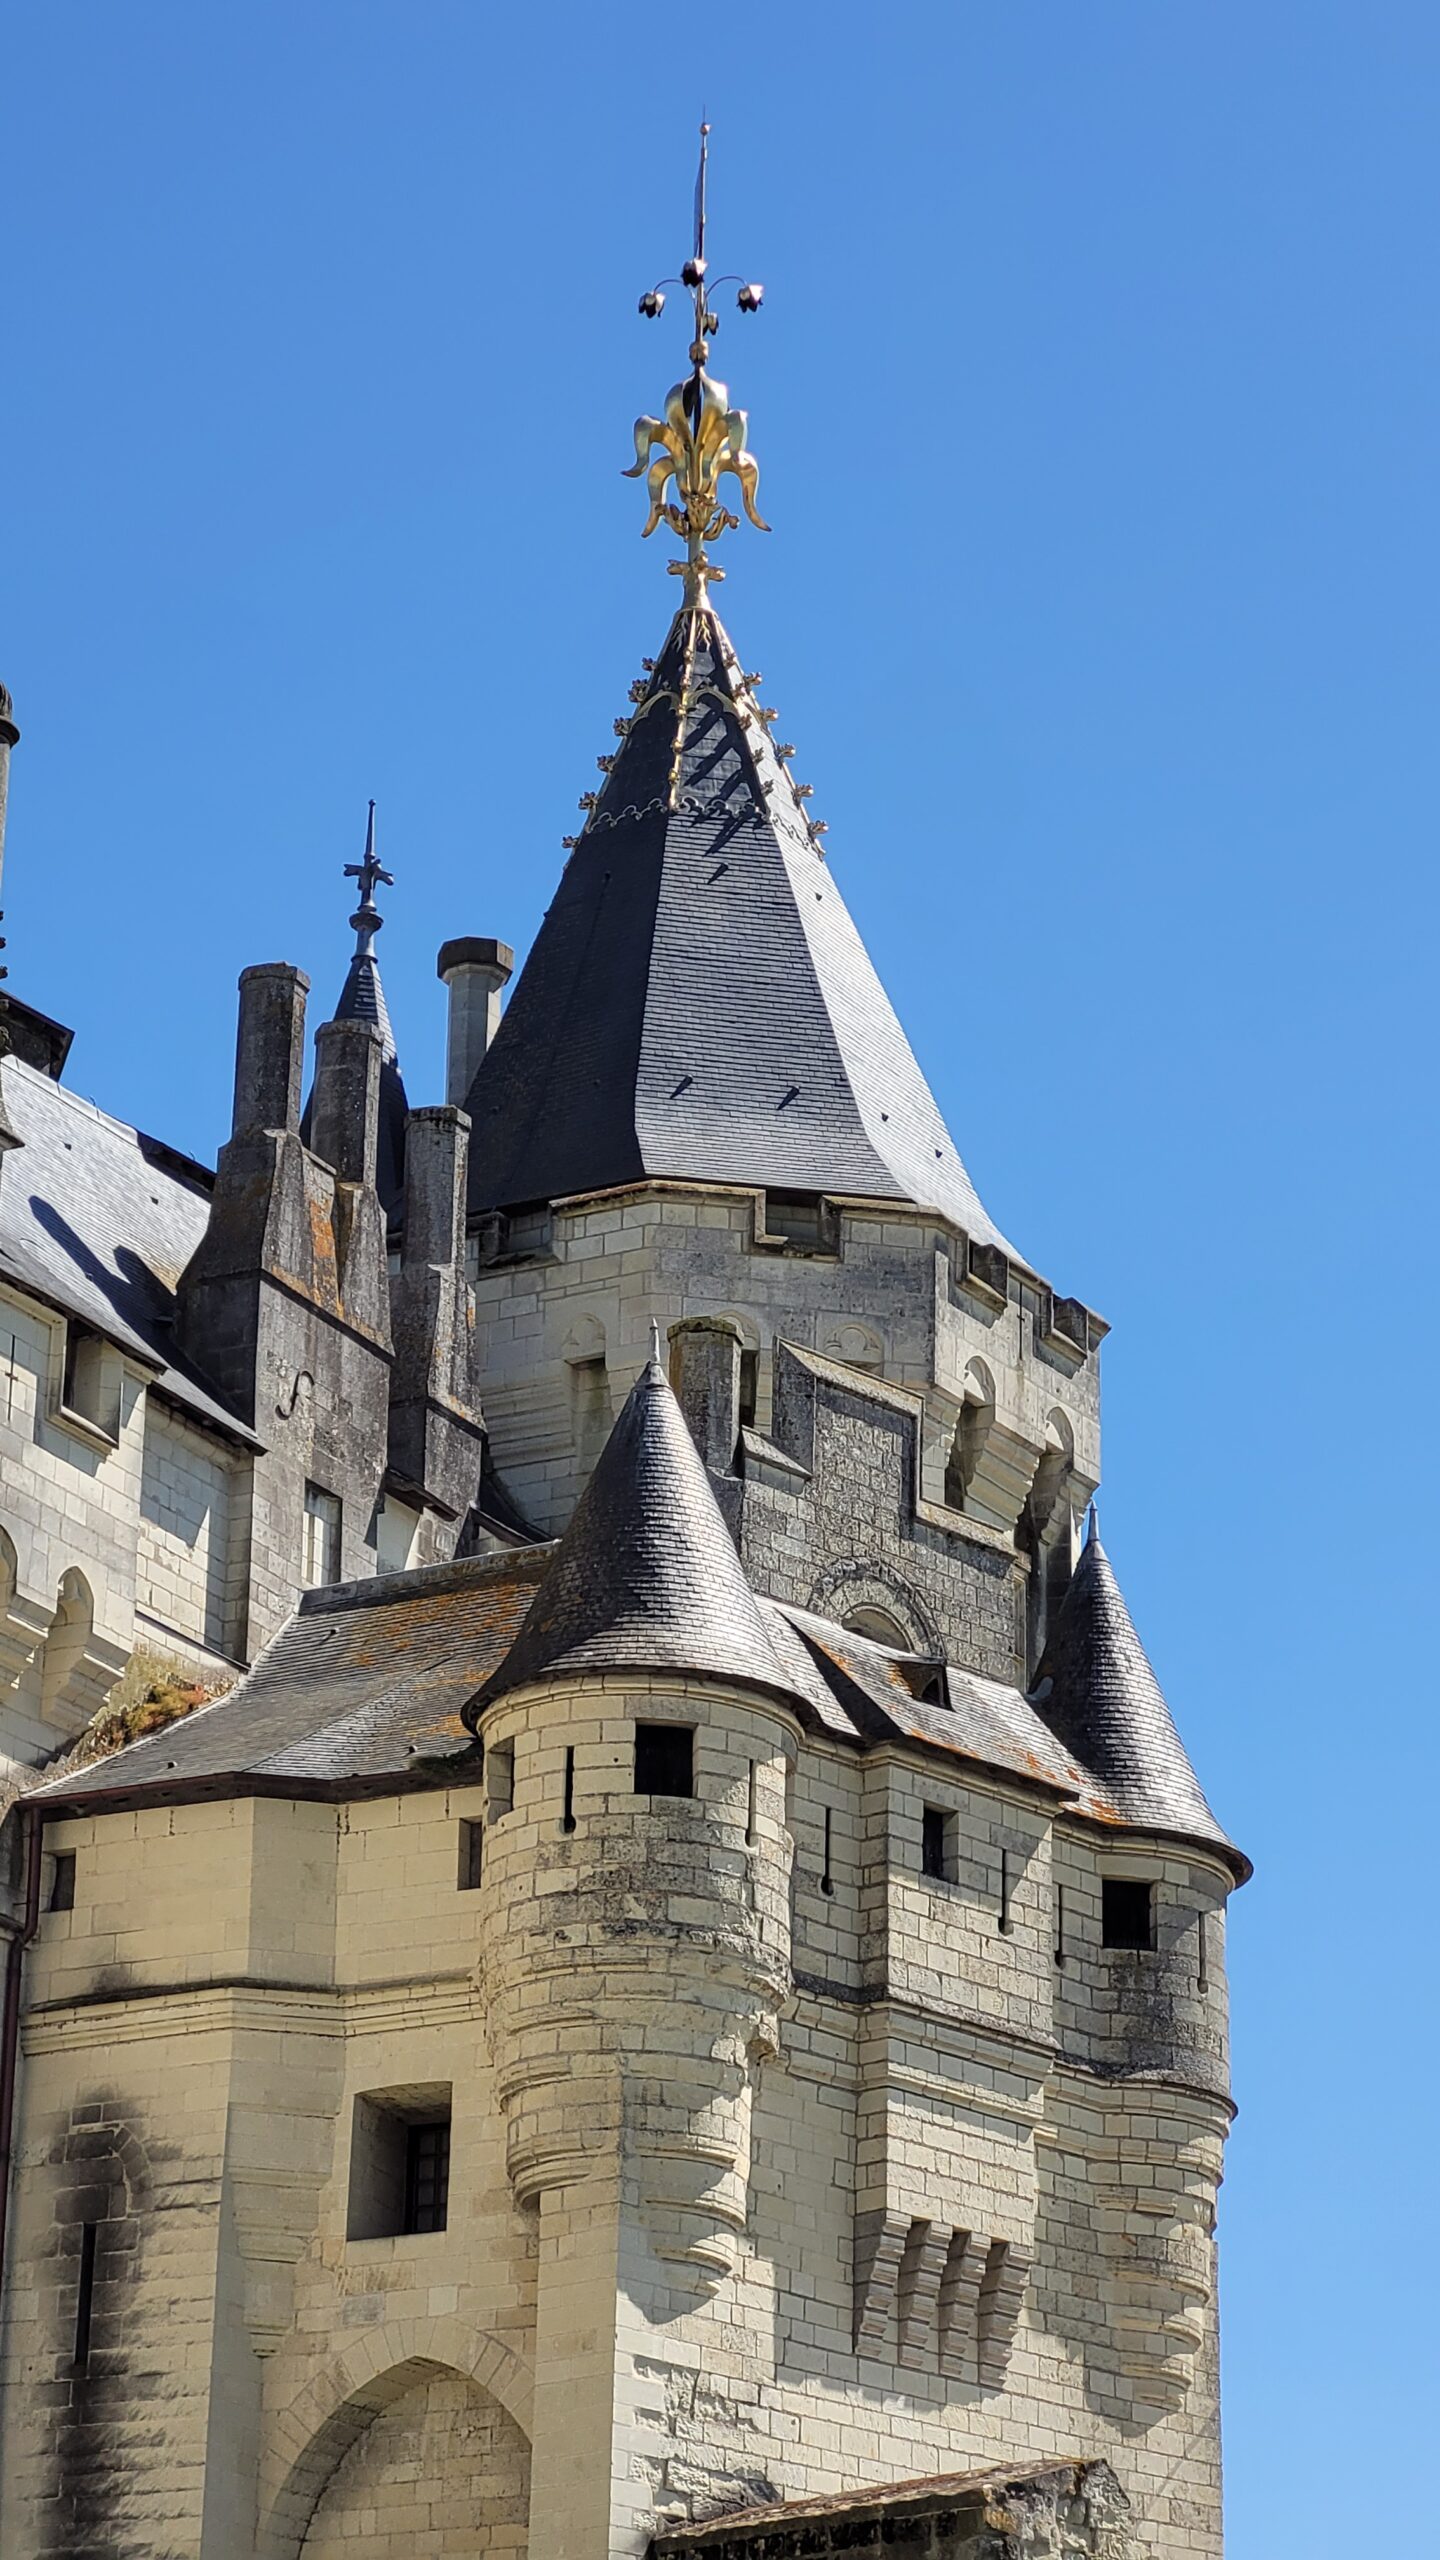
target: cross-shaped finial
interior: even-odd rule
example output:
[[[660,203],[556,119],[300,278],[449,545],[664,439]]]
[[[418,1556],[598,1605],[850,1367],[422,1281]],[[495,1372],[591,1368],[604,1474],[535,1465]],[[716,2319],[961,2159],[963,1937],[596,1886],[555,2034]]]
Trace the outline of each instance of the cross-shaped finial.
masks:
[[[375,853],[375,802],[372,798],[369,803],[364,855],[360,864],[344,866],[344,876],[357,880],[360,893],[359,904],[349,923],[357,935],[356,956],[370,956],[374,935],[384,922],[374,902],[374,891],[379,884],[394,885],[394,876],[380,865]]]

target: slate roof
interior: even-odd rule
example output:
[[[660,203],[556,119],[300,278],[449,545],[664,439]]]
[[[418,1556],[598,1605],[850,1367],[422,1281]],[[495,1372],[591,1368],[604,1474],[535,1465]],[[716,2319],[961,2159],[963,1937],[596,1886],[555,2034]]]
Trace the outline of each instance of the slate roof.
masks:
[[[474,1711],[535,1680],[606,1669],[697,1673],[778,1695],[797,1706],[807,1701],[806,1677],[783,1660],[720,1512],[702,1461],[660,1364],[652,1357],[635,1383],[587,1484],[514,1646],[478,1692]]]
[[[507,1552],[305,1593],[295,1613],[236,1689],[161,1731],[42,1789],[43,1801],[224,1785],[241,1780],[279,1791],[306,1791],[418,1776],[424,1763],[467,1755],[474,1747],[459,1711],[508,1650],[555,1549],[550,1547]]]
[[[376,1189],[389,1222],[398,1220],[403,1204],[405,1129],[408,1103],[378,963],[375,953],[358,951],[352,955],[333,1019],[367,1021],[379,1027],[382,1037]],[[308,1144],[311,1103],[308,1099],[302,1117],[302,1135]]]
[[[156,1385],[173,1401],[252,1447],[262,1445],[176,1353],[172,1330],[176,1285],[207,1226],[211,1180],[206,1170],[116,1119],[13,1054],[3,1064],[5,1103],[24,1144],[7,1156],[0,1177],[0,1275],[98,1332],[157,1372]]]
[[[1090,1532],[1046,1646],[1030,1696],[1036,1710],[1064,1746],[1086,1766],[1118,1813],[1128,1822],[1228,1844],[1200,1789],[1154,1672],[1138,1636],[1091,1515]]]
[[[483,1707],[528,1681],[580,1671],[691,1671],[781,1696],[804,1722],[856,1747],[896,1740],[1030,1784],[1062,1808],[1106,1825],[1177,1834],[1218,1846],[1243,1879],[1249,1864],[1225,1841],[1190,1772],[1102,1554],[1091,1545],[1058,1681],[1042,1702],[994,1680],[885,1648],[833,1622],[751,1590],[663,1371],[652,1361],[636,1383],[564,1540],[304,1594],[292,1618],[233,1692],[146,1739],[36,1790],[41,1810],[124,1804],[161,1795],[242,1791],[339,1794],[424,1783],[465,1761]],[[1115,1723],[1117,1683],[1132,1702],[1148,1681],[1144,1725]],[[943,1695],[929,1703],[914,1692],[940,1670]],[[1070,1728],[1084,1721],[1093,1747],[1081,1752]]]
[[[675,620],[471,1088],[470,1208],[479,1212],[620,1185],[648,1175],[907,1201],[941,1212],[978,1239],[1005,1245],[977,1195],[820,852],[793,784],[713,609],[684,605]]]

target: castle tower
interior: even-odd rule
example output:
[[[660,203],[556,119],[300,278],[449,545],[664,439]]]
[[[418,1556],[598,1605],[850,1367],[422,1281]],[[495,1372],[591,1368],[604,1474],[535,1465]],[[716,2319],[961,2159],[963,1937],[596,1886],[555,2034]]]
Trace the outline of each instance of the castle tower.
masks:
[[[0,2355],[0,2544],[99,2548],[116,2512],[138,2560],[787,2560],[902,2548],[920,2560],[1221,2560],[1215,2209],[1229,2118],[1224,1912],[1249,1866],[1211,1813],[1086,1507],[1099,1476],[1099,1317],[1035,1272],[984,1209],[846,916],[785,754],[710,602],[729,481],[761,524],[745,417],[711,375],[702,150],[689,374],[635,433],[651,514],[683,543],[681,610],[643,677],[509,1011],[497,1021],[504,946],[452,943],[449,1100],[407,1117],[399,1231],[377,1188],[383,1034],[373,973],[322,1035],[306,1143],[300,1123],[304,980],[281,966],[244,975],[233,1131],[179,1299],[181,1347],[256,1424],[255,1543],[283,1624],[229,1695],[28,1798],[28,1925],[8,1976],[22,2056]],[[397,1496],[453,1528],[481,1466],[480,1382],[499,1467],[470,1510],[509,1503],[509,1544],[470,1554],[435,1541],[400,1571],[353,1532],[336,1579],[276,1602],[299,1489],[344,1478],[346,1511]],[[478,1264],[476,1331],[465,1271],[467,1197]]]

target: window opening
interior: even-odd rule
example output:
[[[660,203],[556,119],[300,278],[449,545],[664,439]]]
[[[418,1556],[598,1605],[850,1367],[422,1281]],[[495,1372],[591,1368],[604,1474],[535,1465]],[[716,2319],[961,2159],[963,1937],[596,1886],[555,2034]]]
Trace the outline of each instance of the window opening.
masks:
[[[450,2121],[445,2120],[409,2125],[406,2134],[405,2192],[403,2231],[407,2234],[444,2230],[447,2216],[450,2143]]]
[[[88,2372],[91,2345],[94,2287],[98,2226],[93,2222],[81,2226],[81,2245],[77,2287],[72,2369],[77,2375]]]
[[[1208,1944],[1209,1922],[1207,1913],[1201,1912],[1197,1919],[1197,1988],[1202,1994],[1209,1988]]]
[[[118,1418],[110,1408],[105,1389],[105,1345],[102,1338],[82,1325],[71,1322],[66,1328],[61,1394],[62,1407],[114,1437]]]
[[[484,1825],[474,1817],[460,1820],[458,1827],[458,1857],[457,1890],[472,1890],[478,1888],[482,1879],[482,1866]]]
[[[487,1819],[492,1823],[508,1814],[514,1807],[515,1743],[511,1740],[492,1745],[486,1753],[485,1764]]]
[[[752,1426],[756,1423],[758,1404],[759,1353],[756,1349],[742,1349],[740,1357],[738,1419],[741,1427]]]
[[[55,1855],[47,1908],[53,1912],[71,1911],[74,1907],[77,1853],[66,1851]]]
[[[1054,1960],[1057,1967],[1063,1967],[1066,1961],[1065,1932],[1065,1896],[1063,1886],[1057,1885],[1055,1891],[1055,1933]]]
[[[1153,1888],[1151,1883],[1106,1876],[1102,1881],[1102,1943],[1107,1949],[1154,1950]]]
[[[951,1857],[953,1816],[941,1808],[926,1805],[922,1812],[921,1872],[923,1876],[938,1880],[949,1880],[952,1861]]]
[[[313,1483],[307,1483],[304,1500],[302,1579],[306,1586],[313,1588],[336,1583],[340,1576],[342,1506],[338,1497]]]
[[[576,1828],[574,1809],[575,1763],[575,1748],[568,1745],[565,1752],[561,1830],[566,1833],[573,1833]]]
[[[748,1765],[747,1804],[745,1837],[747,1846],[754,1846],[757,1834],[757,1764],[752,1758]]]
[[[346,2232],[351,2241],[393,2237],[445,2229],[447,2212],[452,2093],[447,2083],[363,2093],[354,2100]]]
[[[832,1829],[833,1817],[831,1807],[827,1805],[823,1812],[823,1864],[821,1880],[821,1891],[828,1896],[834,1894],[835,1887],[832,1869]]]
[[[1012,1934],[1011,1894],[1012,1890],[1009,1851],[1003,1848],[1000,1852],[1000,1887],[998,1927],[1001,1934]]]
[[[635,1732],[634,1784],[636,1793],[682,1797],[693,1795],[693,1728],[672,1723],[638,1723]]]

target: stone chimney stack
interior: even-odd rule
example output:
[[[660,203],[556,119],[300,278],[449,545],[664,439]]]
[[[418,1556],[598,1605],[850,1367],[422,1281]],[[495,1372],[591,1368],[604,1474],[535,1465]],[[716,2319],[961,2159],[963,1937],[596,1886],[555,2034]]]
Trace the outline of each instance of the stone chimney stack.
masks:
[[[703,1317],[678,1322],[669,1328],[670,1381],[703,1463],[715,1474],[731,1473],[739,1434],[742,1340],[738,1327],[727,1319]]]
[[[449,999],[446,1092],[447,1103],[464,1106],[477,1071],[499,1027],[500,996],[514,969],[514,952],[509,946],[492,938],[461,937],[443,943],[437,958],[437,973],[447,988]]]
[[[473,1318],[465,1269],[466,1191],[470,1123],[464,1111],[449,1105],[411,1111],[406,1124],[402,1262],[390,1288],[395,1359],[391,1383],[390,1474],[452,1518],[464,1515],[476,1497],[483,1454],[483,1423],[473,1373]]]
[[[288,963],[249,966],[241,974],[232,1132],[232,1140],[261,1129],[298,1133],[304,1053],[305,1011],[309,982],[303,972]]]
[[[309,1143],[313,1152],[332,1167],[341,1183],[374,1186],[377,1160],[383,1036],[377,1024],[357,1019],[333,1019],[319,1026],[316,1035],[316,1073],[311,1107]]]

